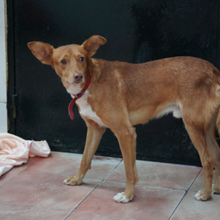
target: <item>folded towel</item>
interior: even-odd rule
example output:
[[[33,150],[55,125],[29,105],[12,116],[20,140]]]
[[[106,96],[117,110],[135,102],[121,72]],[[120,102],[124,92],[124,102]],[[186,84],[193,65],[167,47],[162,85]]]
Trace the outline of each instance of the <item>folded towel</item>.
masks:
[[[17,136],[7,133],[0,133],[0,176],[1,176],[15,166],[22,165],[23,163],[27,163],[29,157],[33,157],[37,156],[46,157],[50,154],[50,149],[48,143],[45,141],[33,141],[25,140]]]

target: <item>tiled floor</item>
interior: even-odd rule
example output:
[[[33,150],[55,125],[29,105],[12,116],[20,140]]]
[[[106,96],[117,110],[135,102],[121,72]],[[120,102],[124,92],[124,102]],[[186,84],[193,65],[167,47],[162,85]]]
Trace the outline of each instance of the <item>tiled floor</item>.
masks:
[[[220,220],[220,195],[214,195],[210,201],[204,202],[199,202],[194,199],[194,194],[203,187],[203,171],[198,167],[177,165],[142,161],[137,161],[137,167],[139,176],[139,180],[136,186],[133,202],[126,204],[115,203],[112,198],[119,192],[122,192],[125,186],[124,164],[121,159],[102,157],[94,157],[92,164],[92,168],[87,174],[83,184],[79,186],[68,186],[63,184],[63,180],[70,175],[76,174],[81,160],[81,155],[66,153],[52,152],[48,158],[30,158],[27,164],[14,168],[0,178],[0,220],[31,220],[33,219],[42,220],[46,219],[59,220],[65,219],[70,220],[121,220],[125,219],[152,220],[216,220]]]

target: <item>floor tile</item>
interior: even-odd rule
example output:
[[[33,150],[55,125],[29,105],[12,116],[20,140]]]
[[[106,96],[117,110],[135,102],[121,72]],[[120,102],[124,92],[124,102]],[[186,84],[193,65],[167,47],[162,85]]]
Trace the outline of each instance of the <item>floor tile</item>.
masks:
[[[96,187],[99,182],[98,180],[85,179],[83,185],[79,186],[68,186],[63,183],[63,176],[59,175],[47,174],[43,173],[35,173],[24,171],[11,181],[0,188],[0,194],[1,202],[5,204],[17,204],[35,206],[64,210],[71,210],[84,198]]]
[[[9,204],[0,204],[0,219],[5,220],[10,220],[14,219],[19,220],[46,220],[50,219],[57,220],[62,220],[68,213],[68,211],[58,210],[52,209],[48,209],[37,207],[26,206]]]
[[[220,195],[214,195],[212,199],[213,200],[205,201],[207,202],[198,201],[194,199],[194,192],[189,191],[186,195],[178,208],[171,219],[174,220],[200,220],[198,219],[205,220],[219,220],[220,218],[220,208],[219,210],[220,204]]]
[[[52,152],[50,156],[47,158],[43,158],[37,162],[34,166],[29,167],[27,171],[44,173],[48,173],[59,174],[65,177],[76,175],[78,171],[80,164],[82,156],[81,154],[64,153],[58,152]],[[91,168],[86,174],[86,178],[97,179],[104,179],[108,174],[111,171],[121,162],[121,159],[106,157],[94,156],[92,163]]]
[[[137,184],[153,186],[163,187],[175,189],[180,189],[187,190],[190,186],[201,170],[201,168],[199,167],[180,165],[161,163],[142,161],[137,161],[137,167],[139,180]],[[107,179],[107,181],[125,182],[126,181],[124,168],[124,163],[122,162],[110,175]]]
[[[79,212],[75,212],[75,211],[69,215],[66,219],[67,220],[124,220],[124,218],[116,217],[107,216],[103,215],[94,214]],[[127,217],[126,220],[128,219]]]
[[[35,163],[35,162],[41,158],[38,157],[32,157],[34,158],[29,158],[27,163],[25,164],[19,165],[21,166],[16,166],[13,168],[11,170],[0,177],[0,187],[4,185],[5,183],[9,181],[15,177],[20,173],[26,169],[31,165]]]
[[[77,207],[76,210],[77,211],[88,213],[98,214],[125,218],[143,220],[151,219],[158,220],[167,220],[171,215],[175,209],[185,193],[185,191],[181,190],[164,189],[164,188],[144,186],[142,185],[137,185],[135,191],[135,196],[132,202],[126,204],[122,204],[114,202],[112,198],[119,192],[123,192],[125,185],[124,183],[108,182],[104,182],[97,188],[86,198],[84,202]]]

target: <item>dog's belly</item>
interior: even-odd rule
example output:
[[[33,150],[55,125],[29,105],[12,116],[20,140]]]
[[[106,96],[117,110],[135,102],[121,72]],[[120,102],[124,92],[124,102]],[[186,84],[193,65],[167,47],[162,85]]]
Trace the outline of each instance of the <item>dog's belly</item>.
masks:
[[[102,127],[107,127],[101,120],[97,115],[92,109],[90,105],[89,105],[87,101],[88,95],[88,91],[86,91],[84,95],[79,99],[76,102],[78,106],[79,104],[80,109],[79,113],[84,116],[94,121],[99,125]]]
[[[150,106],[143,108],[137,110],[129,113],[129,118],[132,124],[132,125],[143,124],[154,118],[159,118],[167,114],[172,113],[175,118],[182,118],[182,111],[181,106],[177,103],[171,103],[171,104],[164,106],[160,106],[156,108],[154,107],[156,106]]]

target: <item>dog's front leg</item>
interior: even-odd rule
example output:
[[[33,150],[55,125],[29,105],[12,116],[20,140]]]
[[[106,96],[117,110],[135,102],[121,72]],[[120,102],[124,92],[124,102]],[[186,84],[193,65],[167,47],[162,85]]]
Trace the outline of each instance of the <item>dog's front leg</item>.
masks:
[[[121,193],[119,193],[114,197],[114,201],[119,202],[126,203],[132,200],[133,198],[134,193],[135,185],[138,180],[136,165],[136,137],[135,128],[131,127],[120,130],[121,131],[115,132],[114,132],[116,136],[118,139],[120,146],[124,162],[126,175],[127,180],[126,184],[125,191]]]
[[[78,171],[77,175],[68,177],[68,178],[64,180],[64,183],[68,185],[77,185],[81,183],[86,173],[90,168],[92,159],[96,151],[102,136],[105,131],[105,128],[100,126],[94,122],[90,120],[84,119],[86,121],[87,127],[87,133],[86,142],[83,155],[82,158],[80,167]]]

